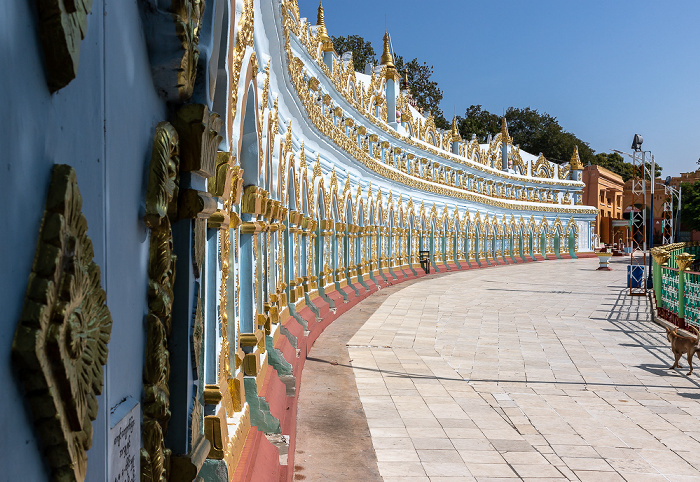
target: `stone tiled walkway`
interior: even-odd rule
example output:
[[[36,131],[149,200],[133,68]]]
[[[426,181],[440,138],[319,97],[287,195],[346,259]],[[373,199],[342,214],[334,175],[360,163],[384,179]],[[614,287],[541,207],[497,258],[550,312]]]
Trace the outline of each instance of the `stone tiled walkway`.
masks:
[[[348,343],[354,374],[382,476],[386,482],[522,479],[545,480],[700,480],[700,378],[666,370],[672,360],[663,329],[649,320],[645,298],[626,296],[624,259],[616,259],[611,272],[596,272],[597,259],[555,261],[468,271],[417,282],[389,296]]]

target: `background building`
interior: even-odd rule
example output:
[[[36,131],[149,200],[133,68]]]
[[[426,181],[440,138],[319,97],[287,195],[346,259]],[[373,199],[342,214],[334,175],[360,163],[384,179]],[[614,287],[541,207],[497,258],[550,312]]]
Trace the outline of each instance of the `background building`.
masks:
[[[585,185],[583,192],[583,201],[585,205],[595,207],[598,212],[595,223],[595,234],[599,235],[600,242],[608,244],[619,241],[614,237],[613,220],[619,220],[623,218],[623,194],[624,184],[621,176],[597,165],[588,165],[583,170],[583,181]]]

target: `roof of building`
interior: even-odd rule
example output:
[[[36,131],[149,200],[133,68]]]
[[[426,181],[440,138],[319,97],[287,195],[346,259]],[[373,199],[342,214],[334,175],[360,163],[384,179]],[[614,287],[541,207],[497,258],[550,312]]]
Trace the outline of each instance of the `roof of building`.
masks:
[[[601,166],[592,164],[585,167],[584,169],[589,171],[593,170],[597,170],[600,175],[609,179],[617,182],[623,185],[623,179],[620,175]]]

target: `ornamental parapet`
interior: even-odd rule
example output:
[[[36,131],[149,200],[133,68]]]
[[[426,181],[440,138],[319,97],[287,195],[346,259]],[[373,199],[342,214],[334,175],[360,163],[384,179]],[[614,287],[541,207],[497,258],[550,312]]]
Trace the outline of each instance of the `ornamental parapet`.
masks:
[[[496,166],[504,137],[500,132],[487,145],[480,145],[474,141],[462,146],[459,152],[466,155],[453,154],[449,145],[442,141],[433,146],[421,138],[420,132],[412,136],[401,127],[393,128],[388,125],[381,111],[371,108],[370,98],[386,96],[384,72],[368,76],[352,71],[352,63],[336,60],[332,70],[314,54],[319,41],[306,23],[295,23],[283,7],[284,25],[287,38],[286,48],[290,76],[301,102],[314,125],[335,143],[375,172],[411,187],[430,192],[512,209],[547,211],[553,209],[542,204],[555,204],[566,206],[563,211],[556,207],[556,212],[592,212],[591,208],[582,208],[574,201],[583,186],[579,179],[571,179],[573,172],[569,166],[559,166],[543,158],[523,153],[504,136],[514,168],[506,171]],[[542,191],[519,199],[514,195],[494,195],[491,188],[482,197],[484,181],[505,180],[524,187],[537,187]],[[354,129],[340,129],[332,122],[326,123],[328,108],[345,120],[352,114]],[[440,134],[434,127],[429,131],[423,128],[424,136],[431,135],[430,139],[446,139],[446,131]],[[305,80],[308,76],[324,79],[311,90]],[[366,147],[368,142],[382,147],[381,162],[376,159],[379,149],[373,148],[373,156]],[[457,187],[457,192],[439,188],[442,186]],[[329,108],[315,102],[322,97]],[[511,202],[503,203],[494,199],[504,199]],[[425,121],[426,126],[432,122],[429,117]],[[478,195],[462,196],[460,192]],[[358,126],[362,126],[364,134],[360,134]],[[469,178],[474,178],[476,182],[470,183]],[[523,156],[530,160],[524,163]]]

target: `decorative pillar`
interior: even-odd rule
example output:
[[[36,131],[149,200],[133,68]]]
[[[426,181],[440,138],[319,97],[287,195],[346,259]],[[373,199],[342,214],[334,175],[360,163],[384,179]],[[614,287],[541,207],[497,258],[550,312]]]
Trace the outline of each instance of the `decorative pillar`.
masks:
[[[321,40],[324,64],[327,66],[331,73],[333,72],[333,60],[335,52],[332,40],[328,35],[325,22],[324,12],[321,1],[319,4],[317,16],[317,33]]]
[[[501,143],[502,141],[501,150],[502,160],[501,167],[502,171],[509,171],[508,152],[508,146],[510,142],[510,138],[508,132],[507,125],[507,121],[504,115],[502,120]]]
[[[570,163],[570,180],[582,182],[582,175],[583,167],[579,155],[577,146],[575,146]],[[579,191],[574,194],[574,204],[579,205],[583,205],[583,195],[582,191]]]
[[[453,154],[458,155],[460,154],[460,143],[463,141],[459,133],[458,127],[456,121],[456,117],[453,117],[450,136],[451,150]]]
[[[685,327],[685,274],[691,267],[695,257],[689,253],[681,253],[674,258],[679,271],[678,294],[678,316],[681,327]]]
[[[380,61],[381,65],[386,66],[386,89],[387,111],[387,122],[392,128],[397,129],[398,125],[396,116],[397,98],[397,73],[390,49],[388,32],[385,31],[383,51]]]
[[[653,286],[655,295],[657,310],[661,303],[662,295],[661,291],[662,287],[661,266],[667,266],[669,255],[667,251],[660,247],[655,247],[650,251],[654,261],[652,268]]]

